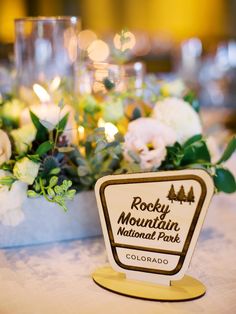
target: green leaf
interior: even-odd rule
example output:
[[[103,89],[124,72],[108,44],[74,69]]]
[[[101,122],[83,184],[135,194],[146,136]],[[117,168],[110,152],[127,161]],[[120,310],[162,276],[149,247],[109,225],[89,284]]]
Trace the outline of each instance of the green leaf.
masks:
[[[200,104],[194,92],[190,91],[192,92],[190,92],[186,95],[185,95],[183,99],[191,105],[196,112],[199,112],[200,108]]]
[[[51,187],[48,187],[47,191],[49,196],[53,198],[55,195],[55,193]]]
[[[17,179],[11,176],[6,176],[1,178],[0,179],[0,185],[2,185],[11,186],[16,180]]]
[[[221,191],[227,193],[232,193],[236,191],[236,183],[235,179],[233,175],[229,170],[222,168],[217,168],[215,174],[213,178],[214,180],[215,186],[219,192]]]
[[[41,126],[42,126],[38,117],[31,111],[30,112],[30,116],[33,123],[37,130],[40,130]]]
[[[222,156],[216,164],[220,164],[228,160],[232,155],[235,152],[236,148],[236,136],[233,136],[229,143],[228,144]]]
[[[33,123],[37,130],[36,136],[36,140],[41,141],[39,142],[43,142],[47,140],[48,138],[48,131],[40,122],[39,118],[31,111],[30,112],[31,119]]]
[[[184,147],[184,155],[181,161],[181,165],[185,166],[186,165],[194,163],[200,163],[198,164],[209,162],[211,161],[211,157],[207,146],[204,140],[196,140],[197,136],[196,135],[195,141],[192,137],[192,143],[187,145],[188,146]]]
[[[63,194],[63,188],[60,186],[56,186],[54,189],[54,191],[58,194]]]
[[[40,158],[38,154],[33,154],[35,155],[29,154],[25,155],[31,160],[36,163],[39,163],[40,162]]]
[[[198,135],[195,135],[188,139],[183,145],[183,147],[187,147],[198,141],[200,141],[202,139],[202,135],[200,134],[196,134]]]
[[[49,184],[50,185],[48,186],[53,187],[57,184],[58,180],[58,177],[54,176],[50,179]]]
[[[27,196],[30,197],[34,198],[40,196],[33,190],[28,190],[27,192]]]
[[[74,189],[72,189],[68,191],[67,194],[67,198],[71,200],[73,199],[76,192],[76,190]]]
[[[37,154],[40,156],[44,155],[45,154],[50,150],[53,148],[53,142],[49,141],[47,141],[43,143],[37,148],[36,153]]]
[[[72,181],[68,180],[63,180],[62,187],[66,192],[72,185]]]
[[[66,115],[61,119],[56,127],[57,128],[59,132],[63,132],[67,123],[69,115],[69,113],[66,113],[68,114],[64,114]]]
[[[49,174],[50,175],[56,175],[60,173],[61,169],[62,168],[55,168],[51,170]]]

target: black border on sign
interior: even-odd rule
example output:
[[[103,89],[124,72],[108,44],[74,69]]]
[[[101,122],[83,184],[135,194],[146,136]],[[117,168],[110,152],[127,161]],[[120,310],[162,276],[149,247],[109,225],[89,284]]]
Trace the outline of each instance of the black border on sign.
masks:
[[[109,238],[113,256],[118,266],[124,269],[135,271],[145,272],[164,275],[174,275],[178,273],[181,269],[183,265],[186,256],[196,227],[207,192],[207,188],[205,183],[203,179],[196,175],[190,175],[176,175],[164,176],[136,178],[112,179],[105,182],[101,184],[99,191],[100,196],[104,215]],[[110,220],[106,201],[105,196],[105,189],[111,185],[130,184],[145,183],[150,182],[148,183],[175,181],[181,181],[184,180],[195,180],[200,184],[201,188],[201,194],[193,217],[183,248],[182,252],[156,249],[144,247],[139,247],[125,244],[115,243]],[[155,269],[143,267],[126,265],[122,263],[119,259],[117,252],[116,247],[123,248],[127,248],[137,250],[147,251],[157,253],[161,253],[180,256],[177,266],[172,270],[167,271],[165,270]]]

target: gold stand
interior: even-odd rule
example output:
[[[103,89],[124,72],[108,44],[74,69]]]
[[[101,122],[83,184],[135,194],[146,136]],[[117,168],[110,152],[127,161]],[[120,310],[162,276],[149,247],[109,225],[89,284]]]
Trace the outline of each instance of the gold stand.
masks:
[[[123,295],[141,299],[161,301],[181,301],[192,300],[200,297],[204,295],[206,291],[206,287],[199,281],[189,276],[185,276],[180,280],[171,282],[171,286],[165,286],[133,280],[126,279],[125,275],[121,273],[115,272],[111,267],[107,266],[107,267],[98,268],[92,275],[93,280],[100,286],[110,291]]]

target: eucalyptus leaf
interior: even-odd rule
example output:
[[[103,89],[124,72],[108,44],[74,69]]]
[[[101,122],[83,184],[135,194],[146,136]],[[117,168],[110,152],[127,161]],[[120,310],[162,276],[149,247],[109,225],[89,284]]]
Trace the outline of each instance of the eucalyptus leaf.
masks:
[[[106,148],[107,143],[104,141],[102,140],[98,142],[95,149],[95,155],[98,151],[99,152]]]
[[[79,166],[78,169],[78,175],[82,177],[88,175],[90,172],[88,167],[84,166]]]
[[[128,155],[135,161],[133,162],[140,163],[141,161],[141,159],[139,155],[133,151],[128,151]]]
[[[58,147],[57,150],[62,153],[67,153],[71,152],[76,148],[69,146],[67,147]]]

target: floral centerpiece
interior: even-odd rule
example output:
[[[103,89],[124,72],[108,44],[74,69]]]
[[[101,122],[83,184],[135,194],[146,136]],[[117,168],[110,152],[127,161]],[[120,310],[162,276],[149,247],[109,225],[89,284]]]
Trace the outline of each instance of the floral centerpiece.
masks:
[[[27,107],[18,99],[3,99],[0,108],[0,222],[7,225],[13,225],[21,222],[24,217],[22,207],[26,198],[35,198],[44,197],[48,202],[58,204],[64,211],[68,209],[67,201],[73,199],[74,195],[84,190],[92,190],[98,178],[107,174],[149,171],[156,171],[175,170],[187,168],[203,168],[211,174],[214,180],[216,191],[222,191],[228,193],[236,192],[236,185],[234,177],[223,165],[230,157],[236,149],[236,138],[233,137],[220,158],[213,162],[213,157],[207,141],[203,134],[197,99],[185,89],[176,98],[176,90],[170,89],[177,83],[160,82],[156,81],[154,86],[158,86],[158,91],[152,91],[152,95],[148,94],[148,83],[144,86],[142,97],[130,92],[112,92],[111,84],[105,83],[110,90],[103,98],[85,94],[74,101],[74,107],[66,105],[61,100],[59,104],[47,103]]]
[[[170,81],[157,79],[154,75],[146,76],[143,85],[132,83],[132,78],[122,80],[125,69],[124,63],[129,59],[129,44],[131,33],[123,31],[114,37],[117,39],[113,55],[116,65],[115,70],[120,69],[121,76],[115,78],[103,76],[109,67],[101,65],[103,79],[99,81],[100,93],[93,94],[92,88],[85,89],[86,94],[72,95],[67,92],[65,79],[56,77],[44,86],[34,83],[32,89],[19,88],[19,96],[5,94],[0,97],[0,237],[3,241],[0,246],[35,243],[51,241],[72,238],[78,236],[78,230],[84,228],[86,235],[91,235],[86,229],[95,229],[94,225],[86,224],[83,219],[90,222],[89,211],[96,208],[94,195],[84,191],[92,191],[96,182],[103,175],[138,172],[177,170],[187,168],[202,168],[209,172],[214,181],[216,192],[232,193],[236,191],[236,184],[234,176],[224,165],[236,149],[236,136],[232,137],[221,157],[210,141],[203,134],[198,100],[192,92],[188,90],[183,82],[177,79]],[[72,208],[76,210],[86,206],[86,214],[70,218],[67,223],[55,223],[57,213],[62,213]],[[57,237],[47,235],[51,232],[57,231]],[[74,223],[82,218],[81,226]],[[19,232],[15,234],[11,231],[18,228]],[[31,227],[24,222],[29,219]],[[9,243],[9,237],[15,238]],[[89,46],[84,53],[89,53]],[[37,95],[41,99],[38,104]],[[71,236],[70,229],[75,233]],[[75,197],[76,203],[71,202]],[[19,225],[11,229],[12,225]],[[84,199],[79,197],[85,195]],[[52,221],[48,222],[50,216]]]

